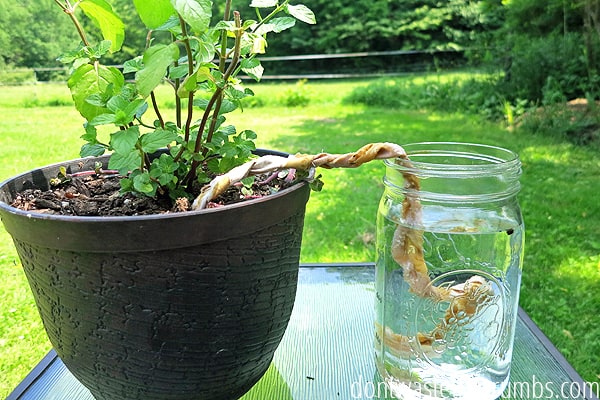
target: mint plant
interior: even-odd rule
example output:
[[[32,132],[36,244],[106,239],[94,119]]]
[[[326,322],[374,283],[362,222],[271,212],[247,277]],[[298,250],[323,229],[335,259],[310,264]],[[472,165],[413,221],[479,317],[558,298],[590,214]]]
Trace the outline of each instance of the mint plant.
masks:
[[[256,10],[256,19],[243,20],[239,12],[232,10],[231,0],[225,0],[223,19],[213,24],[213,0],[133,0],[138,15],[148,29],[145,47],[138,56],[124,64],[123,70],[101,64],[102,56],[121,49],[125,33],[124,23],[106,0],[81,0],[73,4],[68,0],[54,0],[73,21],[81,40],[80,48],[59,57],[61,61],[72,66],[68,83],[76,108],[86,120],[81,156],[98,156],[111,151],[108,167],[122,174],[121,192],[135,192],[150,196],[167,195],[174,199],[191,196],[193,188],[208,182],[212,175],[223,173],[247,161],[255,148],[256,132],[249,130],[238,132],[234,126],[226,124],[226,114],[242,106],[242,99],[254,95],[238,77],[241,72],[258,81],[264,70],[257,56],[264,53],[267,47],[267,36],[293,27],[297,20],[311,24],[316,22],[313,12],[304,5],[275,0],[252,0],[250,6]],[[175,111],[172,119],[167,119],[159,107],[155,90],[163,83],[170,85],[175,101]],[[100,32],[103,39],[98,43],[91,43],[80,21],[81,14],[85,15]],[[116,127],[106,144],[99,136],[98,127],[105,125]],[[126,80],[125,76],[133,75],[133,81]]]

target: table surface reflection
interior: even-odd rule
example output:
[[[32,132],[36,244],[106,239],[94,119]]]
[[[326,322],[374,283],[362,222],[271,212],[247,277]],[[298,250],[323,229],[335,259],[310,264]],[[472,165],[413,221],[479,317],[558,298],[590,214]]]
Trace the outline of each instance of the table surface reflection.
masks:
[[[384,387],[377,379],[373,357],[374,269],[372,264],[303,264],[300,269],[298,291],[293,313],[286,333],[265,376],[241,399],[246,400],[274,400],[385,399]],[[597,399],[574,370],[531,320],[524,311],[520,309],[519,314],[511,377],[510,391],[505,392],[505,399],[549,398],[562,399]],[[12,393],[7,400],[94,400],[89,391],[74,378],[52,350]]]

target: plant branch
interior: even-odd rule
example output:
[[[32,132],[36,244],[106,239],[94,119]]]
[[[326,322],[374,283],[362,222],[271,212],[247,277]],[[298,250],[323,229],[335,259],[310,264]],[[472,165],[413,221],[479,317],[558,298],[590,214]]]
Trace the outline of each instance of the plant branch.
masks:
[[[253,32],[255,32],[263,25],[267,23],[277,14],[283,10],[287,5],[289,2],[289,0],[287,0],[275,8],[272,12],[263,19],[260,20],[258,24],[254,27],[253,28]],[[260,18],[260,14],[258,13],[258,9],[256,9],[259,16]]]
[[[222,74],[225,72],[225,68],[227,55],[227,31],[223,30],[221,33],[221,46],[219,56],[219,68]],[[233,0],[227,0],[225,5],[224,18],[224,22],[230,19],[231,1]]]
[[[59,0],[54,0],[58,5],[70,18],[74,24],[79,35],[83,42],[85,46],[91,46],[87,39],[84,31],[79,21],[75,15],[75,7],[70,4],[69,0],[65,0],[64,4]]]
[[[223,99],[223,93],[222,90],[216,101],[214,109],[206,139],[207,144],[213,141],[212,140],[216,127]],[[203,154],[205,155],[208,149],[204,149]]]
[[[240,13],[236,11],[234,13],[235,27],[236,25],[234,51],[230,65],[225,71],[223,75],[223,86],[217,88],[210,99],[204,112],[198,131],[194,153],[199,154],[201,150],[203,133],[212,112],[213,116],[206,139],[206,143],[210,143],[216,126],[216,120],[220,112],[222,101],[223,92],[229,79],[235,71],[240,58],[241,50],[242,27]],[[199,166],[199,161],[194,161],[185,179],[188,184],[192,181],[195,176],[197,167]],[[206,154],[206,150],[202,153]]]
[[[235,19],[235,25],[236,29],[235,36],[235,42],[233,54],[229,66],[223,75],[223,80],[225,86],[227,82],[236,70],[238,64],[240,60],[240,56],[242,43],[242,20],[238,11],[234,11],[233,15]],[[210,143],[215,132],[215,128],[219,114],[221,110],[221,104],[223,100],[223,88],[218,93],[216,100],[216,106],[214,110],[210,126],[206,138],[206,142]],[[210,111],[208,107],[205,110]],[[199,147],[196,151],[200,151]]]
[[[181,99],[177,94],[178,91],[181,83],[179,78],[176,78],[174,84],[175,95],[176,113],[176,124],[178,128],[181,128],[182,124],[182,113],[181,111],[182,107],[181,103]],[[177,63],[174,64],[177,66]]]
[[[165,129],[165,125],[164,120],[159,110],[156,98],[154,91],[151,91],[150,95],[153,108],[156,114],[160,124],[161,128]]]
[[[153,126],[143,122],[141,119],[136,117],[136,119],[138,123],[138,125],[149,129],[155,129],[155,126]]]
[[[183,39],[183,43],[186,51],[188,62],[188,76],[191,77],[194,73],[194,60],[191,47],[190,42],[188,35],[186,23],[180,15],[179,17],[180,23],[182,31]],[[187,114],[187,118],[185,126],[185,136],[184,140],[187,142],[190,136],[190,131],[193,115],[193,110],[194,90],[190,90],[188,95]]]
[[[214,105],[214,110],[213,114],[207,135],[206,142],[210,143],[214,134],[219,112],[221,108],[223,97],[223,90],[219,90],[219,94],[213,103]],[[227,48],[227,31],[223,30],[221,33],[221,46],[219,56],[219,69],[223,76],[225,84],[227,80],[225,76],[226,61],[228,57]],[[229,20],[231,12],[231,0],[227,0],[226,2],[224,14],[224,20]],[[213,109],[212,104],[206,109],[209,110]],[[236,27],[241,26],[236,19]],[[207,149],[204,149],[203,154],[206,154]],[[240,14],[236,12],[238,19]]]
[[[164,120],[159,109],[158,105],[154,91],[150,92],[151,101],[153,108],[154,111],[159,121],[160,126],[164,129],[165,125]],[[152,39],[152,36],[153,30],[149,30],[146,36],[145,43],[145,48],[146,50],[150,47]]]
[[[235,11],[234,14],[235,24],[236,28],[235,37],[234,51],[230,65],[226,70],[223,76],[223,88],[218,88],[215,92],[206,108],[198,134],[199,139],[201,137],[214,104],[218,105],[214,108],[213,115],[213,119],[211,122],[212,131],[210,128],[207,134],[206,142],[210,143],[213,135],[217,117],[218,117],[222,100],[223,90],[236,68],[240,58],[241,48],[241,39],[242,35],[241,26],[241,18],[239,12]],[[195,153],[199,153],[200,151],[199,141],[196,142]]]

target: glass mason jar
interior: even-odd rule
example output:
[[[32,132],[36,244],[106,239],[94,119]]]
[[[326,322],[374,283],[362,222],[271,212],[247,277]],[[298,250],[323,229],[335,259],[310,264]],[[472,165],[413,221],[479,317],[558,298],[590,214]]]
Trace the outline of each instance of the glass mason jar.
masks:
[[[495,399],[500,397],[508,383],[517,315],[523,256],[524,226],[517,198],[521,165],[518,155],[508,150],[491,146],[463,143],[417,143],[404,146],[410,160],[386,160],[385,190],[380,203],[377,221],[376,301],[375,344],[377,369],[386,385],[386,392],[400,399]]]

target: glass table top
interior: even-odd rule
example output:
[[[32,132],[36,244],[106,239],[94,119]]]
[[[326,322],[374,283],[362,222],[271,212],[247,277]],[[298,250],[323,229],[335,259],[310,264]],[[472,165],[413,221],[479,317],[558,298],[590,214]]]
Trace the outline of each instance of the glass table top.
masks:
[[[374,269],[372,265],[321,265],[300,267],[298,290],[293,313],[285,335],[266,374],[242,399],[247,400],[270,400],[387,399],[385,387],[378,379],[374,362],[373,338],[374,304]],[[519,316],[510,385],[503,398],[510,399],[534,398],[534,390],[543,390],[542,396],[559,399],[586,399],[579,390],[573,390],[581,387],[580,379],[533,324],[521,310]],[[54,357],[37,376],[31,376],[25,388],[23,384],[7,399],[12,400],[94,400],[91,395],[70,373],[58,358]]]

